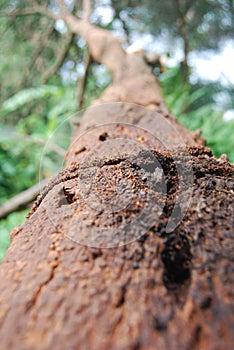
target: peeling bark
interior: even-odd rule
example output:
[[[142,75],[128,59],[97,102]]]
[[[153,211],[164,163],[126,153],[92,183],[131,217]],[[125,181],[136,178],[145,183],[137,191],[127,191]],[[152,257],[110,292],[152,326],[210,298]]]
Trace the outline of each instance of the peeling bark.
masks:
[[[159,85],[140,55],[126,55],[111,34],[80,21],[65,13],[64,17],[71,31],[83,34],[88,44],[93,58],[105,64],[113,73],[113,83],[99,100],[84,114],[67,154],[65,169],[49,183],[35,203],[24,225],[13,230],[11,245],[0,267],[0,329],[1,345],[3,349],[49,349],[158,349],[162,350],[175,349],[234,349],[233,267],[234,167],[225,160],[214,158],[210,150],[204,147],[202,139],[181,126],[165,107]],[[186,215],[171,233],[166,230],[183,182],[179,169],[193,169],[192,195]],[[147,211],[148,229],[134,224],[141,212],[148,205],[151,210]],[[155,179],[160,173],[162,168],[165,178],[166,194],[161,192],[162,188]],[[98,157],[99,152],[107,144],[112,145],[110,154]],[[88,192],[86,184],[95,178],[95,191]],[[110,238],[115,243],[113,248],[103,248]],[[128,152],[119,153],[119,139]],[[115,189],[124,185],[126,197]],[[106,210],[110,204],[119,208],[115,211]],[[96,166],[98,170],[93,176],[92,171]],[[146,194],[153,200],[146,202]],[[115,103],[102,105],[102,101]],[[115,121],[115,129],[110,125]]]

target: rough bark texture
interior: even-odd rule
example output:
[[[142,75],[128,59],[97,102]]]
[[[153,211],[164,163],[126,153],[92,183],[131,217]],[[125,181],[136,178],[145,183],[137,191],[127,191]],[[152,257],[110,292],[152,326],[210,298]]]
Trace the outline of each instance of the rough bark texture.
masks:
[[[202,349],[206,350],[233,349],[234,344],[233,267],[234,167],[226,161],[214,159],[209,149],[202,146],[203,141],[178,124],[163,105],[163,100],[157,81],[140,57],[142,71],[133,67],[140,56],[127,56],[108,33],[96,29],[105,43],[121,56],[122,61],[111,60],[112,50],[104,57],[114,73],[114,83],[84,116],[79,126],[67,155],[67,167],[51,181],[37,200],[24,225],[13,230],[11,234],[12,242],[0,268],[0,328],[1,348],[22,350],[37,349],[70,349],[161,349]],[[185,168],[193,168],[192,198],[186,215],[173,232],[167,232],[166,227],[180,190],[177,184],[183,182],[178,171],[182,163]],[[143,227],[134,224],[120,240],[127,223],[136,220],[138,214],[146,206],[145,195],[150,192],[153,205],[146,218],[152,223],[145,233]],[[86,27],[85,38],[95,59],[103,63],[103,47],[96,38],[96,47],[92,46],[92,35],[87,33],[90,27]],[[153,175],[160,166],[165,176],[166,194],[162,196],[161,187],[153,186]],[[95,193],[86,192],[86,187],[79,186],[81,180],[92,181],[95,176]],[[111,154],[98,158],[97,154],[108,141],[112,148]],[[98,205],[113,202],[121,209],[111,213]],[[125,192],[129,194],[130,201],[115,189],[126,178]],[[128,152],[120,154],[116,141],[122,139]],[[96,125],[116,121],[114,129],[110,124],[92,129]],[[167,119],[174,128],[165,129]],[[115,248],[102,248],[112,242]],[[98,170],[94,176],[91,170],[98,165]],[[106,228],[111,236],[101,235]],[[120,103],[100,105],[104,101]],[[87,247],[87,242],[100,248]],[[81,27],[72,16],[73,24]],[[120,235],[112,235],[117,228]],[[67,23],[71,16],[66,13]],[[131,103],[138,103],[146,108],[141,107]]]
[[[101,249],[86,247],[78,244],[63,235],[76,228],[72,227],[72,216],[76,212],[82,222],[81,239],[95,228],[105,223],[116,226],[117,217],[89,209],[88,213],[84,203],[80,201],[77,189],[78,163],[65,170],[45,192],[43,201],[35,206],[25,225],[14,232],[14,238],[0,270],[1,278],[0,295],[1,299],[0,324],[1,345],[3,349],[195,349],[233,349],[233,212],[234,168],[227,163],[221,163],[211,156],[207,149],[195,147],[189,149],[195,177],[193,188],[193,198],[186,216],[181,224],[174,232],[167,235],[165,229],[167,218],[174,201],[175,170],[173,166],[173,159],[167,151],[156,154],[167,174],[168,181],[171,185],[164,213],[147,234],[132,243],[113,249]],[[56,229],[46,210],[47,203],[53,202],[53,208],[59,212],[63,200],[61,188],[69,199],[63,206],[63,211],[69,206],[66,223],[58,218]],[[108,165],[113,176],[126,163],[118,161],[114,166]],[[130,163],[127,169],[134,179],[142,178],[142,173],[137,177],[136,170]],[[130,215],[127,210],[121,213],[122,217]]]

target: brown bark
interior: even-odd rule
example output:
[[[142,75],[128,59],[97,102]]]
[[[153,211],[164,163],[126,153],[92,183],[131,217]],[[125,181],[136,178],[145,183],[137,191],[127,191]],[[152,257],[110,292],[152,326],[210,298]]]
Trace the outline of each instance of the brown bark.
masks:
[[[232,349],[234,344],[233,335],[233,214],[234,167],[226,161],[214,159],[209,149],[201,146],[202,140],[181,126],[165,107],[159,85],[140,54],[127,55],[115,38],[108,33],[85,22],[78,21],[61,7],[70,30],[84,35],[94,59],[107,65],[113,76],[113,83],[99,100],[84,114],[67,154],[67,166],[45,189],[38,198],[24,225],[13,230],[11,245],[0,268],[1,283],[0,288],[0,329],[1,345],[3,349],[151,349]],[[185,186],[183,174],[193,168],[192,197],[186,214],[172,231],[166,229],[181,190]],[[166,191],[162,193],[160,169],[164,172]],[[186,198],[183,194],[177,211],[179,216]],[[136,223],[142,212],[146,216],[146,220]],[[94,185],[89,192],[89,183]]]

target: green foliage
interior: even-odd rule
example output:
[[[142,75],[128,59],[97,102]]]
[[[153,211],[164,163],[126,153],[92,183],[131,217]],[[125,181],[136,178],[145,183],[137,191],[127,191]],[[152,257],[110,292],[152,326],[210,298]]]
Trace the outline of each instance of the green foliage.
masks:
[[[223,121],[221,113],[212,113],[214,114],[204,120],[201,127],[203,132],[202,135],[207,141],[207,145],[214,151],[215,156],[219,157],[222,153],[226,153],[230,160],[230,162],[234,163],[234,120],[230,120],[226,122]]]
[[[194,1],[190,0],[184,1],[166,0],[162,1],[156,0],[128,0],[124,1],[112,0],[112,5],[116,11],[116,15],[122,19],[128,17],[124,24],[127,28],[128,32],[136,31],[145,33],[149,32],[155,36],[160,35],[166,35],[168,41],[173,45],[178,38],[184,40],[186,36],[189,40],[189,46],[190,50],[217,49],[224,40],[233,38],[234,9],[234,5],[233,1],[227,0],[212,0]]]
[[[0,111],[1,115],[4,115],[0,133],[0,203],[2,203],[11,197],[38,182],[39,170],[42,177],[51,175],[57,171],[63,159],[51,149],[50,144],[46,144],[48,139],[52,142],[66,150],[70,141],[71,129],[68,118],[75,109],[75,96],[74,89],[71,85],[66,87],[60,86],[43,85],[36,88],[24,89],[20,91],[4,102]],[[32,104],[34,104],[34,109],[32,113],[23,118],[18,117]]]
[[[20,225],[24,223],[26,214],[27,214],[28,210],[24,210],[24,211],[13,213],[9,215],[7,219],[4,219],[0,221],[0,261],[1,261],[4,255],[10,244],[10,232],[13,227]]]
[[[51,95],[59,95],[60,91],[59,87],[46,85],[44,86],[39,86],[35,88],[22,89],[17,93],[13,96],[5,101],[2,105],[2,111],[5,112],[12,112],[23,106],[27,103],[31,102],[37,99],[41,99],[46,98]]]
[[[36,180],[36,174],[38,171],[38,164],[36,164],[36,159],[39,158],[39,153],[37,148],[33,145],[28,146],[28,144],[21,141],[21,142],[11,138],[7,139],[1,135],[0,140],[0,205],[9,198],[27,188],[31,187]]]
[[[223,119],[223,111],[217,110],[211,98],[210,93],[208,88],[204,86],[194,90],[193,86],[187,83],[183,83],[179,68],[172,68],[160,76],[160,79],[164,93],[165,100],[169,108],[181,123],[191,130],[202,129],[202,135],[207,141],[207,146],[211,148],[215,156],[219,157],[222,153],[226,153],[229,157],[230,161],[234,163],[234,140],[233,136],[234,132],[234,119],[226,122]]]

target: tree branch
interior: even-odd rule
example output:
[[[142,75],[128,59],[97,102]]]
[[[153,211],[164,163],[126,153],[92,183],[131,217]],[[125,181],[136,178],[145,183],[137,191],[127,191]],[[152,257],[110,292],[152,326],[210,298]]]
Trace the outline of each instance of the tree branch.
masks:
[[[66,57],[69,50],[71,44],[74,38],[74,34],[73,33],[69,33],[67,37],[66,42],[63,48],[58,52],[56,61],[55,62],[47,71],[45,71],[41,78],[41,83],[46,83],[51,76],[56,73],[56,72],[62,65]]]
[[[31,142],[39,144],[45,146],[53,151],[59,155],[59,156],[64,157],[65,157],[67,151],[65,150],[61,147],[54,143],[49,142],[49,143],[41,139],[32,137],[29,137],[29,139]],[[24,136],[23,138],[25,139],[26,137]]]
[[[85,71],[83,76],[77,81],[77,85],[78,90],[77,99],[78,109],[82,108],[84,101],[84,94],[88,76],[90,66],[92,61],[90,53],[88,47],[87,49],[84,56],[83,62],[85,67]]]
[[[0,13],[0,17],[10,17],[8,16],[15,17],[23,16],[34,15],[39,14],[44,15],[55,20],[57,20],[61,18],[61,17],[46,8],[47,7],[41,6],[34,6],[30,7],[25,9],[26,10],[8,12],[6,11],[1,11]]]
[[[179,31],[183,41],[183,46],[184,56],[183,60],[181,64],[182,71],[182,75],[184,82],[188,81],[189,70],[188,63],[188,57],[190,50],[190,45],[188,35],[188,24],[186,19],[186,15],[190,8],[191,7],[187,4],[186,9],[185,7],[185,3],[181,2],[181,0],[176,0],[175,2],[176,4],[178,13],[180,18],[179,19],[178,28],[179,26]]]
[[[118,39],[116,38],[109,32],[91,24],[86,20],[80,20],[71,13],[68,10],[65,4],[62,0],[55,0],[60,10],[60,14],[56,14],[43,6],[32,6],[22,11],[5,12],[1,12],[0,15],[9,16],[16,16],[38,14],[44,15],[55,20],[61,19],[64,20],[72,33],[81,35],[89,47],[92,57],[98,62],[106,66],[115,80],[119,80],[122,70],[122,63],[126,56],[125,52],[122,48]],[[91,5],[84,4],[86,11],[85,17],[89,15],[89,9]]]
[[[25,209],[28,205],[29,204],[33,202],[42,189],[49,181],[51,177],[50,177],[43,179],[41,182],[22,192],[0,206],[0,219],[6,218],[10,213]]]
[[[83,9],[84,13],[83,20],[88,21],[89,23],[89,19],[92,11],[92,5],[91,0],[83,0]]]
[[[10,133],[12,132],[8,133],[8,137],[16,138],[29,141],[32,143],[36,143],[41,145],[44,146],[46,145],[46,147],[52,150],[60,156],[63,157],[65,157],[67,151],[63,149],[63,148],[56,144],[51,142],[47,143],[45,140],[28,135],[24,134],[25,135],[21,135],[17,133],[14,132]]]
[[[61,13],[63,16],[67,14],[71,14],[70,13],[67,8],[63,0],[55,0],[58,5],[60,9]]]
[[[81,35],[86,42],[89,47],[90,52],[94,60],[106,66],[115,80],[118,80],[121,74],[122,69],[121,64],[126,57],[126,53],[122,48],[120,43],[118,39],[114,37],[111,33],[106,30],[102,29],[91,24],[87,21],[79,19],[69,12],[62,0],[56,0],[57,3],[60,9],[62,18],[72,32]]]
[[[53,23],[50,25],[48,27],[45,33],[42,32],[41,35],[40,42],[33,53],[32,52],[32,56],[28,66],[26,68],[23,75],[22,82],[21,84],[24,86],[26,84],[28,76],[33,66],[45,47],[46,47],[50,37],[54,30],[54,20]]]

